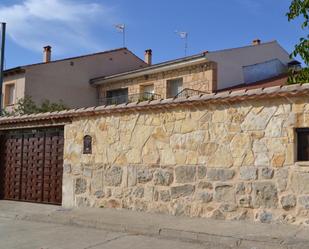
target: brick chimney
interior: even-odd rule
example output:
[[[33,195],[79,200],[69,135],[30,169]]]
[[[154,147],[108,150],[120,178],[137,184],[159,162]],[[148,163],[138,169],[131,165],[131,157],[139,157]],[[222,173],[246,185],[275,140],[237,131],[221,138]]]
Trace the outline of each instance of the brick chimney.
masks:
[[[43,52],[43,62],[46,63],[47,63],[51,61],[51,46],[46,46],[42,49],[44,49]]]
[[[260,39],[256,39],[252,41],[252,45],[260,45],[261,44],[261,40]]]
[[[147,49],[145,52],[145,61],[148,65],[152,65],[152,50],[151,49]]]

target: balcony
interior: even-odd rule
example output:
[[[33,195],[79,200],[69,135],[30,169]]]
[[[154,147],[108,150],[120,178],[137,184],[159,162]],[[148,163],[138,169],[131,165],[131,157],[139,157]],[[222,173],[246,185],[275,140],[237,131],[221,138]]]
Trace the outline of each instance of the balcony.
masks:
[[[99,105],[117,105],[125,103],[139,102],[146,101],[156,100],[161,99],[161,96],[157,94],[150,93],[144,92],[146,93],[141,93],[128,95],[124,95],[116,96],[108,98],[103,98],[99,99]]]
[[[209,94],[209,92],[206,92],[192,89],[188,88],[186,88],[184,89],[175,96],[175,98],[188,98],[194,96],[198,96],[202,94]]]

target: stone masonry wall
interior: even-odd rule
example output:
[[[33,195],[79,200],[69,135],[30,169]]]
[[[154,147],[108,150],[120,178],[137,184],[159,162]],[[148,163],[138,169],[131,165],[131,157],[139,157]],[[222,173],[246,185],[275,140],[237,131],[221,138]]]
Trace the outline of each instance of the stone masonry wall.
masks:
[[[235,220],[246,219],[264,222],[300,223],[309,224],[309,167],[304,163],[295,163],[295,127],[309,127],[309,108],[308,99],[303,97],[277,98],[263,100],[250,100],[236,103],[216,104],[205,104],[201,106],[178,107],[153,111],[126,112],[119,114],[78,118],[65,127],[65,143],[63,193],[63,206],[122,208],[151,212]],[[84,135],[91,135],[93,139],[93,153],[89,155],[82,155],[83,139]]]
[[[217,81],[216,77],[217,73],[215,64],[210,62],[203,62],[203,63],[196,65],[182,68],[174,70],[167,71],[131,79],[125,80],[118,82],[114,82],[110,84],[106,84],[106,83],[99,87],[100,98],[106,97],[106,91],[117,89],[125,87],[128,87],[128,94],[137,94],[143,92],[143,86],[154,85],[154,92],[159,95],[163,98],[167,98],[167,80],[183,77],[183,88],[189,88],[193,89],[207,92],[211,92],[216,89]]]

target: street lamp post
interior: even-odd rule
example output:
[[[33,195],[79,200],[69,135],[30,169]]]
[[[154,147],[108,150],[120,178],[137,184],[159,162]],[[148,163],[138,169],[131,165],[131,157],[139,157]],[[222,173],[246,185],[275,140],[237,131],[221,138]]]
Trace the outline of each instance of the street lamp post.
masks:
[[[2,115],[3,111],[3,98],[2,89],[3,89],[4,67],[5,49],[5,45],[6,27],[6,23],[0,23],[1,25],[1,42],[0,67],[0,116]]]

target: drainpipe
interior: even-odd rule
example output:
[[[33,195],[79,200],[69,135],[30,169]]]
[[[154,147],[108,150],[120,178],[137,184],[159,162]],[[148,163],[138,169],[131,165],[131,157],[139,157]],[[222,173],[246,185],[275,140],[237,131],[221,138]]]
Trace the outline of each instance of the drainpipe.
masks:
[[[4,70],[4,66],[5,48],[5,43],[6,27],[6,23],[0,23],[1,25],[2,30],[1,37],[1,52],[0,57],[1,55],[0,62],[0,116],[2,116],[3,108],[3,96],[2,92],[3,86],[3,80],[4,76],[3,72]]]

